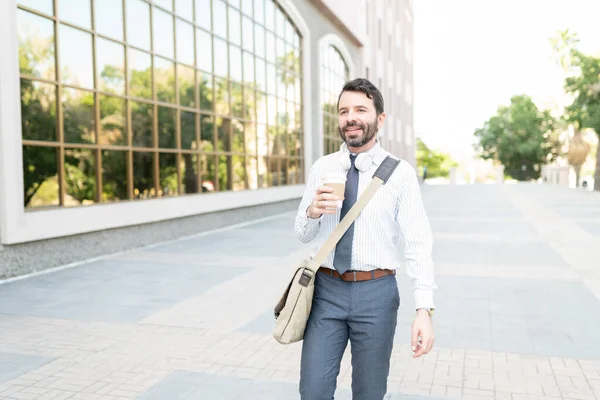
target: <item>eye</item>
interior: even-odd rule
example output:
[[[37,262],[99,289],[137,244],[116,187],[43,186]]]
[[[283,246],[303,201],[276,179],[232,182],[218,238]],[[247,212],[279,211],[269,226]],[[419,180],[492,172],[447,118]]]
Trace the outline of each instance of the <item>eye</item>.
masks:
[[[344,111],[340,111],[339,114],[340,115],[346,115],[347,113],[347,111],[343,110]]]

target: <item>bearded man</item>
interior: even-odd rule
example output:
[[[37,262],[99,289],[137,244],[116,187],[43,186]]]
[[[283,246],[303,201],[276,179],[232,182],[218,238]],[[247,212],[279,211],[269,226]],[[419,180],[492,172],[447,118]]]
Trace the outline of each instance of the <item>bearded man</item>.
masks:
[[[353,398],[361,400],[382,400],[386,393],[400,299],[395,270],[402,264],[402,240],[407,274],[411,282],[416,313],[411,332],[411,346],[414,358],[429,353],[435,340],[432,319],[434,309],[433,292],[437,287],[434,282],[431,229],[423,204],[415,169],[402,159],[399,164],[385,185],[381,187],[328,256],[315,277],[315,288],[311,312],[303,338],[301,366],[300,393],[303,400],[332,400],[334,395],[342,357],[349,340],[351,345]],[[370,182],[377,168],[390,153],[382,148],[377,136],[385,121],[384,104],[380,91],[367,79],[355,79],[345,84],[338,98],[338,130],[344,142],[338,152],[319,158],[311,168],[305,192],[299,206],[294,228],[297,238],[304,243],[315,242],[313,257]],[[347,178],[342,206],[338,208],[338,198],[330,187],[322,184],[323,177],[329,173],[345,171]]]

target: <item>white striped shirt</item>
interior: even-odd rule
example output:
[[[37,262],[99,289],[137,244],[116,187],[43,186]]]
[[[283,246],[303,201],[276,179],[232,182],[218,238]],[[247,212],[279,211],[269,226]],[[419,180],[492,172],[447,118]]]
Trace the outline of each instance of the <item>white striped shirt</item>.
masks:
[[[368,271],[374,269],[397,269],[402,263],[402,240],[404,240],[404,257],[406,261],[406,271],[411,283],[416,308],[434,308],[433,291],[437,288],[435,284],[432,256],[432,235],[429,221],[424,208],[415,169],[403,159],[386,184],[380,188],[354,222],[354,231],[351,270]],[[312,202],[324,175],[333,171],[346,173],[350,166],[350,153],[346,144],[342,144],[340,151],[319,158],[310,169],[309,178],[295,220],[295,233],[299,240],[306,243],[316,240],[311,254],[312,258],[334,230],[339,221],[340,215],[340,208],[336,214],[325,214],[317,219],[309,218],[306,214],[307,209]],[[378,142],[368,151],[358,155],[355,164],[359,170],[359,178],[358,197],[367,188],[379,164],[388,156],[395,157],[383,149]],[[330,251],[322,266],[333,269],[334,251]]]

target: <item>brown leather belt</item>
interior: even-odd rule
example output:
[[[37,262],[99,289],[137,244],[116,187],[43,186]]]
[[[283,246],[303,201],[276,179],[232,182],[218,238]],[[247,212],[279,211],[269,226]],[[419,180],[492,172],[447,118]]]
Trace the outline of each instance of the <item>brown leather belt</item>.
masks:
[[[370,271],[348,271],[340,276],[339,272],[335,270],[328,268],[324,267],[320,267],[318,271],[319,271],[335,278],[340,279],[344,281],[364,281],[376,279],[389,275],[396,275],[396,270],[381,269],[377,269]]]

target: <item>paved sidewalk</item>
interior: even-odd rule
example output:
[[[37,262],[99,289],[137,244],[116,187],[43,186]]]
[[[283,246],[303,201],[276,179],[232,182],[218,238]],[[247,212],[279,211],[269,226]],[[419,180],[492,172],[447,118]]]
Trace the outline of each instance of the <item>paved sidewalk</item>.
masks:
[[[0,399],[127,399],[276,400],[297,399],[301,343],[282,347],[271,338],[272,310],[293,269],[309,249],[294,238],[292,213],[257,223],[137,250],[67,269],[0,285]],[[389,382],[389,399],[401,400],[448,399],[600,399],[600,194],[541,185],[423,186],[423,193],[434,232],[437,281],[436,347],[429,355],[413,361],[409,348],[409,328],[415,311],[405,274],[399,274],[402,302]],[[345,354],[336,399],[350,399],[350,357]]]

